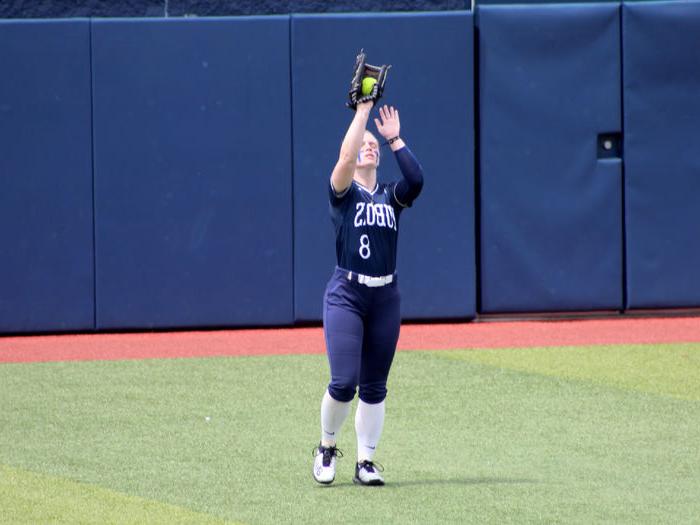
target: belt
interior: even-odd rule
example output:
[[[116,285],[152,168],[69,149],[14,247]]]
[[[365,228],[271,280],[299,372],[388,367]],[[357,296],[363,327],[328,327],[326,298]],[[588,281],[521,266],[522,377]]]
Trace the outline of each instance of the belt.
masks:
[[[350,281],[356,280],[355,281],[368,287],[381,287],[389,284],[393,282],[394,278],[393,274],[384,276],[374,277],[368,276],[361,274],[351,272],[353,271],[348,271],[347,275],[347,279]]]

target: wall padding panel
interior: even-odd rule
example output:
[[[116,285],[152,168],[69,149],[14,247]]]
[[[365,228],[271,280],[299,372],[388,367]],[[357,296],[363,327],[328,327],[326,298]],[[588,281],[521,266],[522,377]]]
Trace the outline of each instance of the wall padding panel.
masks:
[[[627,268],[627,307],[633,308],[700,307],[700,223],[697,216],[700,191],[700,20],[700,2],[647,2],[623,5],[625,163]]]
[[[97,264],[98,328],[150,328],[290,324],[293,318],[290,83],[288,17],[228,19],[127,20],[98,20],[93,23]]]
[[[469,12],[444,13],[364,15],[300,15],[292,17],[292,54],[294,137],[295,316],[297,320],[321,320],[323,291],[336,263],[333,229],[328,209],[328,183],[344,135],[354,115],[345,106],[355,55],[363,47],[371,64],[392,64],[382,104],[396,105],[401,115],[401,134],[424,167],[425,181],[423,192],[412,208],[402,214],[397,268],[403,297],[402,312],[404,318],[466,318],[475,315],[474,194],[473,64],[473,19]],[[401,176],[388,145],[384,149],[378,179],[390,182]],[[375,108],[368,128],[376,134],[373,118],[377,116]]]
[[[622,305],[622,171],[620,158],[598,159],[598,134],[621,131],[619,6],[610,4],[483,6],[478,9],[480,101],[480,241],[481,311],[487,313],[621,309]]]
[[[0,189],[0,332],[60,331],[89,330],[94,329],[94,300],[90,56],[89,20],[0,22]]]

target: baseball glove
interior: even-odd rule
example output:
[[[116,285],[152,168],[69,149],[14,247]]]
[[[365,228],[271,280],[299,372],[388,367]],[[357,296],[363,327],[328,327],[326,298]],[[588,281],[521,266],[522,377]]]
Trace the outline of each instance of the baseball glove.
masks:
[[[356,58],[349,94],[349,102],[346,104],[349,109],[356,110],[357,104],[370,101],[376,103],[382,97],[388,71],[391,67],[391,65],[374,66],[366,63],[366,55],[362,49]],[[363,94],[362,89],[363,80],[368,76],[376,80],[368,94]]]

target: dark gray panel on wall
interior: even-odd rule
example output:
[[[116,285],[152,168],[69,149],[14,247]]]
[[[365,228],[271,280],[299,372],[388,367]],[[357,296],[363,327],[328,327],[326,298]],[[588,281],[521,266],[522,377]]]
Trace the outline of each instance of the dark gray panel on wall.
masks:
[[[700,190],[700,60],[700,2],[657,2],[625,4],[623,10],[626,218],[628,308],[700,307],[700,223],[697,219]]]
[[[480,124],[481,310],[486,313],[613,309],[623,308],[622,267],[622,200],[621,159],[598,150],[599,135],[621,131],[619,6],[609,4],[561,5],[483,6],[478,9],[480,80]]]
[[[96,216],[97,318],[98,328],[151,328],[285,324],[292,323],[291,131],[288,16],[238,19],[95,21],[93,27]]]
[[[344,107],[355,57],[360,48],[365,48],[370,64],[392,64],[382,104],[395,105],[400,111],[403,136],[425,170],[424,191],[412,208],[402,214],[398,266],[403,299],[403,318],[467,318],[475,314],[474,195],[473,62],[473,23],[471,13],[440,14],[292,16],[292,45],[294,152],[295,314],[296,320],[320,320],[324,287],[335,265],[334,235],[328,210],[328,180],[353,113]],[[379,173],[380,180],[391,181],[401,176],[392,153],[385,146]],[[369,130],[375,130],[376,108],[370,120]]]
[[[385,11],[433,11],[470,9],[471,1],[459,0],[339,0],[331,2],[324,0],[143,0],[136,2],[129,0],[53,0],[37,2],[16,1],[0,3],[0,18],[48,18],[71,17],[138,17],[227,16],[338,12]]]
[[[0,321],[0,332],[91,330],[94,326],[94,301],[90,70],[90,36],[88,20],[37,22],[0,21],[0,142],[2,149],[0,156]]]
[[[228,15],[275,14],[304,13],[323,13],[409,11],[427,11],[462,10],[469,7],[471,3],[464,0],[336,0],[332,2],[325,0],[258,0],[254,2],[238,0],[225,0],[221,1],[203,0],[169,0],[169,11],[172,16],[182,16],[188,14],[196,14],[200,16]]]

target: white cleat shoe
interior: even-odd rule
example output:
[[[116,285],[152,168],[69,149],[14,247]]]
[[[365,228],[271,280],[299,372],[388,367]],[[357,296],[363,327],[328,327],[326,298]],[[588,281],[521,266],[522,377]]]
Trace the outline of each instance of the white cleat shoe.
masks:
[[[336,457],[341,457],[344,455],[334,446],[330,447],[326,447],[319,445],[313,452],[315,458],[313,468],[313,477],[318,483],[325,484],[329,484],[333,482],[335,478],[336,466]]]
[[[354,483],[369,486],[380,486],[385,484],[383,477],[381,476],[379,472],[383,471],[383,467],[371,461],[366,460],[356,464],[355,473],[353,480]]]

